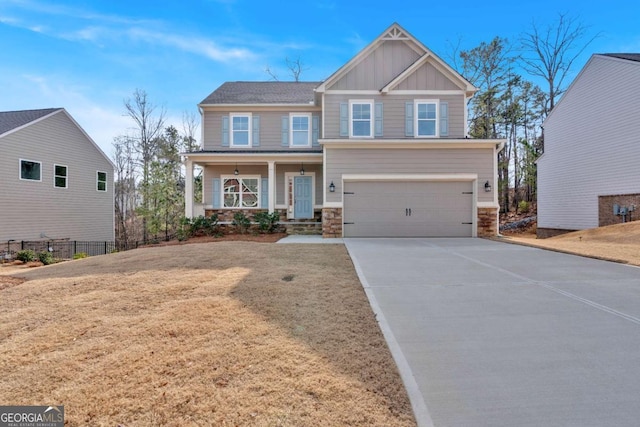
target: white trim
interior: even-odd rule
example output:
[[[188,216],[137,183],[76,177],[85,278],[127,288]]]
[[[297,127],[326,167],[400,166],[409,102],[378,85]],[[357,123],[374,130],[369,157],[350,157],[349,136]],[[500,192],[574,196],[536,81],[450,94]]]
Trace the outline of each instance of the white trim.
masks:
[[[343,207],[343,203],[341,202],[327,202],[322,206],[325,208],[341,208]]]
[[[499,204],[492,202],[477,202],[477,207],[480,208],[498,208],[499,210]]]
[[[466,92],[462,90],[392,90],[387,93],[388,96],[395,95],[400,95],[404,96],[411,95],[440,96],[446,96],[465,95]]]
[[[449,174],[342,174],[342,181],[473,181],[478,179],[478,175],[470,173],[453,173]]]
[[[19,158],[19,169],[18,171],[19,179],[23,181],[38,182],[42,182],[43,170],[41,161],[37,161],[26,159]],[[23,178],[22,175],[22,163],[23,161],[32,163],[36,163],[39,164],[40,174],[40,178],[36,180],[34,179]]]
[[[439,126],[440,116],[439,107],[440,109],[440,104],[439,99],[415,99],[414,102],[414,138],[440,138],[440,130]],[[421,105],[431,105],[431,104],[435,105],[435,118],[433,119],[435,123],[435,133],[432,135],[419,135],[419,121],[418,106]],[[422,119],[425,120],[433,120],[431,119]]]
[[[349,130],[349,138],[374,138],[374,130],[375,114],[374,110],[375,104],[373,99],[349,99],[349,110],[348,114]],[[353,116],[353,105],[370,105],[369,131],[369,135],[365,136],[353,136],[353,125],[354,121]],[[357,120],[360,121],[365,121],[363,120]]]
[[[229,113],[229,130],[228,128],[229,136],[229,147],[240,148],[252,148],[252,133],[253,129],[252,120],[252,113],[237,113]],[[233,119],[236,117],[247,117],[248,121],[248,145],[240,145],[234,144],[234,138]]]
[[[241,174],[237,175],[233,174],[227,174],[225,175],[220,175],[220,198],[221,196],[220,205],[220,209],[238,210],[249,209],[264,209],[260,207],[262,191],[261,184],[262,175],[245,175]],[[242,206],[241,196],[239,202],[241,206],[235,207],[228,207],[224,206],[224,197],[225,193],[224,188],[224,181],[227,179],[234,179],[238,180],[249,179],[256,179],[258,191],[257,196],[257,206],[254,207]]]
[[[198,104],[197,106],[202,109],[207,111],[211,111],[211,109],[220,109],[227,110],[233,108],[240,108],[244,109],[251,108],[252,110],[256,108],[285,108],[289,109],[293,107],[298,108],[310,108],[314,110],[320,110],[320,107],[315,104],[315,101],[311,101],[310,103],[297,103],[293,104],[271,103],[256,103],[234,104]]]
[[[312,113],[293,112],[289,114],[289,148],[296,148],[301,147],[303,148],[312,146]],[[293,118],[296,117],[303,117],[307,118],[307,143],[304,145],[296,145],[293,143],[294,139]]]
[[[54,188],[58,188],[67,189],[68,187],[69,174],[68,173],[69,169],[67,165],[55,164],[54,162],[53,169],[53,186]],[[65,182],[65,186],[63,187],[56,186],[56,178],[58,177],[62,178],[62,176],[60,176],[56,175],[56,167],[64,167],[66,175],[64,176]]]
[[[324,148],[339,149],[367,149],[365,148],[378,149],[382,148],[389,149],[426,149],[449,148],[488,148],[492,149],[503,146],[506,140],[500,139],[452,139],[428,138],[424,137],[420,138],[415,138],[411,137],[407,139],[389,140],[371,140],[363,139],[359,140],[329,139],[319,141]]]
[[[288,189],[289,181],[294,179],[294,177],[307,176],[311,177],[312,185],[312,209],[316,209],[316,176],[315,172],[306,172],[306,170],[304,175],[302,175],[298,172],[285,172],[284,186],[285,204],[284,208],[286,209],[287,213],[287,219],[295,219],[295,208],[294,210],[295,202],[295,185],[294,188],[293,200],[289,201],[289,194]]]
[[[101,192],[108,192],[108,182],[109,180],[108,173],[104,171],[97,170],[96,173],[96,191]],[[105,175],[105,179],[104,184],[105,182],[105,188],[104,190],[100,190],[99,188],[99,184],[101,181],[99,179],[99,175],[100,173],[104,173]]]

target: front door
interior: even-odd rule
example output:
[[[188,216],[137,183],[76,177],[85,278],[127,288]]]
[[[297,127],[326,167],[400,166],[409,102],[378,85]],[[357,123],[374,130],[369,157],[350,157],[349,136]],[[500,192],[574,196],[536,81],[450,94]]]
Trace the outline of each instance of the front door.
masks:
[[[312,178],[311,176],[296,176],[294,179],[294,218],[313,218]]]

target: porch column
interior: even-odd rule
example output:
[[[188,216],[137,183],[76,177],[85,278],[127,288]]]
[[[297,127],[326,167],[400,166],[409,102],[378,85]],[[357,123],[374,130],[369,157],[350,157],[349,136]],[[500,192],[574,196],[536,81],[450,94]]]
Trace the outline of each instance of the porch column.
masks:
[[[268,209],[269,213],[273,213],[275,210],[276,190],[275,167],[275,161],[268,161],[268,182],[269,186],[268,195]]]
[[[194,199],[193,190],[193,162],[187,158],[185,162],[185,170],[186,168],[185,177],[185,217],[189,218],[193,218],[193,203]]]

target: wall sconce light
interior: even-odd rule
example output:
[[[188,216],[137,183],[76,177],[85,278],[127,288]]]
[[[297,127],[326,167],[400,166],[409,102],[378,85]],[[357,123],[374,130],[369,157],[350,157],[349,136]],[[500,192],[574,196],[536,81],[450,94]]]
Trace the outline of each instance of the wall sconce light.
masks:
[[[300,175],[304,175],[305,173],[304,167],[302,162],[300,172]]]
[[[485,192],[491,192],[492,187],[488,180],[487,180],[484,185]]]
[[[335,193],[335,186],[333,182],[334,181],[332,181],[329,186],[329,191],[333,193],[334,191]]]
[[[239,171],[237,167],[237,162],[236,165],[234,172],[234,175],[239,175]]]

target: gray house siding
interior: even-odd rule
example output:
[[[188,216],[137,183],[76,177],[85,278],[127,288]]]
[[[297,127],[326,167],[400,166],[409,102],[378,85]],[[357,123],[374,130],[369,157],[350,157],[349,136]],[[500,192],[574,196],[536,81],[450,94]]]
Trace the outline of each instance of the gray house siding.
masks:
[[[594,55],[572,84],[545,122],[545,153],[538,161],[538,227],[571,230],[598,227],[598,196],[603,195],[640,193],[640,150],[638,135],[638,125],[640,118],[638,99],[640,92],[640,63],[636,62]]]
[[[13,240],[40,240],[41,232],[52,238],[68,238],[72,240],[114,241],[114,231],[113,166],[67,115],[61,110],[55,114],[0,138],[0,180],[2,187],[0,194],[0,204],[2,211],[0,222],[0,241]],[[41,181],[20,180],[19,159],[41,162]],[[67,188],[54,188],[54,165],[67,166]],[[107,172],[107,192],[97,192],[97,171]]]
[[[494,178],[493,159],[494,151],[490,149],[326,149],[326,182],[333,182],[336,187],[335,193],[327,192],[327,202],[342,202],[342,175],[347,174],[478,174],[477,188],[478,202],[493,202],[494,193],[484,192],[484,183],[488,180],[492,183]]]
[[[420,90],[427,88],[434,90],[460,90],[461,88],[454,84],[451,79],[438,70],[435,66],[427,62],[392,89],[399,90]]]
[[[358,95],[326,94],[324,101],[324,117],[325,121],[324,138],[328,139],[347,138],[340,136],[340,104],[349,102],[349,100],[364,99],[383,103],[383,134],[382,139],[391,139],[406,138],[405,127],[405,106],[407,102],[412,102],[416,99],[437,99],[441,102],[447,102],[449,109],[449,133],[448,138],[464,138],[466,128],[464,118],[465,101],[463,95],[416,95],[412,96],[400,95]]]

